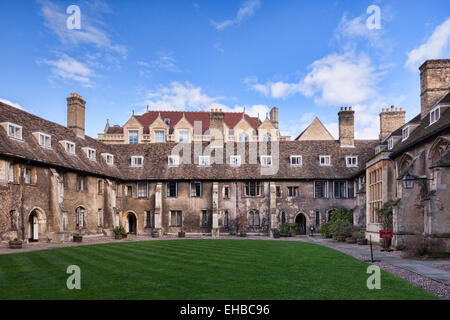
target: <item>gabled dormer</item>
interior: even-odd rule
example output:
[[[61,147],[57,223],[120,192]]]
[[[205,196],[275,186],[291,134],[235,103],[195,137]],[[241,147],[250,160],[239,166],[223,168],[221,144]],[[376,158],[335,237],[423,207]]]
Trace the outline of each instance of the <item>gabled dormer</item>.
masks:
[[[169,127],[170,121],[168,125],[161,117],[161,115],[162,114],[158,113],[158,117],[150,124],[149,128],[150,138],[151,142],[158,143],[166,142],[167,140],[167,136],[169,132]]]
[[[184,112],[182,118],[178,121],[174,127],[174,137],[176,142],[188,143],[192,141],[193,139],[193,129],[194,129],[190,122],[186,119]]]
[[[4,122],[0,124],[4,128],[7,133],[8,137],[13,139],[21,141],[23,140],[22,133],[22,126],[9,122]]]
[[[133,113],[132,117],[128,120],[126,124],[123,126],[124,138],[126,144],[136,144],[142,141],[143,137],[143,131],[144,127],[142,125],[138,120]]]

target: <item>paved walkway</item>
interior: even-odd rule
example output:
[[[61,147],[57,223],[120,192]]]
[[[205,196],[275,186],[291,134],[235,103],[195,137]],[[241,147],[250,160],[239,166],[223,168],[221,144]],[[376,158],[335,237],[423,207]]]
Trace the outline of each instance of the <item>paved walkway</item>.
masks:
[[[430,260],[432,261],[399,258],[400,252],[395,251],[390,253],[380,251],[379,245],[373,245],[373,259],[401,268],[450,286],[450,272],[438,268],[446,265],[445,269],[450,270],[450,260]],[[359,246],[355,244],[338,243],[332,240],[323,238],[319,236],[310,237],[308,236],[300,236],[288,238],[275,239],[263,236],[251,236],[246,239],[256,240],[293,241],[298,241],[314,243],[326,246],[340,251],[353,256],[358,259],[368,261],[370,260],[370,246]],[[82,243],[69,242],[60,244],[52,243],[25,244],[23,249],[9,249],[7,242],[1,243],[0,250],[0,254],[7,254],[65,247],[106,243],[113,242],[119,242],[112,237],[98,236],[87,237],[85,236]],[[175,235],[173,236],[164,236],[160,238],[154,238],[147,236],[130,236],[120,242],[135,241],[154,241],[172,239],[178,239]],[[185,239],[213,239],[209,236],[189,236]],[[234,236],[220,236],[220,239],[244,239]]]

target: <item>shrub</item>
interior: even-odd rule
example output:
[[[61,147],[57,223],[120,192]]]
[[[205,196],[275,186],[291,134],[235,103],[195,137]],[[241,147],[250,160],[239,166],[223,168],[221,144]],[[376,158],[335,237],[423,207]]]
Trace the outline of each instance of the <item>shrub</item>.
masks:
[[[298,223],[286,223],[282,225],[280,229],[280,233],[284,235],[285,236],[293,236],[296,234],[297,224]]]
[[[237,233],[241,232],[245,232],[247,228],[248,222],[248,221],[244,213],[239,213],[236,218],[235,217],[234,223],[236,230]]]
[[[330,218],[330,221],[333,222],[339,220],[348,221],[346,222],[353,223],[353,211],[351,210],[349,210],[343,207],[336,209],[333,213]]]
[[[379,220],[383,227],[383,230],[392,230],[393,228],[393,206],[392,208],[393,202],[391,201],[387,201],[389,202],[384,203],[382,208],[380,209],[376,208],[377,215]]]
[[[344,237],[348,237],[352,236],[353,230],[353,225],[352,223],[345,220],[337,220],[332,222],[331,231],[333,235],[333,236]]]
[[[321,235],[326,238],[331,238],[333,235],[331,229],[332,223],[330,222],[326,222],[321,225],[320,230]]]
[[[123,226],[117,226],[119,227],[115,227],[113,230],[114,234],[117,235],[125,235],[126,233],[126,232]]]
[[[438,254],[444,251],[443,247],[443,243],[437,239],[432,238],[421,235],[413,235],[415,236],[410,236],[405,240],[404,245],[406,256],[411,257],[419,257]]]

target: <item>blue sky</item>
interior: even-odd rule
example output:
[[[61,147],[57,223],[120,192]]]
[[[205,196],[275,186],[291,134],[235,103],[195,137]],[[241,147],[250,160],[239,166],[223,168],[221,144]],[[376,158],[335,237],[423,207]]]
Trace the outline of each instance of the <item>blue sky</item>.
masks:
[[[408,120],[420,111],[418,66],[428,58],[450,58],[450,1],[425,1],[286,1],[251,0],[227,1],[99,1],[0,0],[0,21],[2,49],[0,53],[0,98],[39,116],[66,125],[66,98],[72,92],[77,92],[87,101],[86,118],[86,132],[93,137],[102,132],[107,118],[113,124],[125,124],[134,109],[136,113],[144,112],[147,105],[152,109],[195,110],[222,108],[228,111],[240,111],[245,107],[247,112],[264,118],[267,111],[274,106],[279,107],[280,132],[294,137],[317,116],[337,138],[337,113],[340,106],[352,106],[356,111],[356,138],[376,138],[379,131],[378,113],[385,107],[392,105],[405,108]],[[81,29],[68,30],[66,9],[71,5],[79,6],[81,13]],[[380,8],[380,29],[369,29],[366,22],[373,16],[373,11],[366,12],[371,4]]]

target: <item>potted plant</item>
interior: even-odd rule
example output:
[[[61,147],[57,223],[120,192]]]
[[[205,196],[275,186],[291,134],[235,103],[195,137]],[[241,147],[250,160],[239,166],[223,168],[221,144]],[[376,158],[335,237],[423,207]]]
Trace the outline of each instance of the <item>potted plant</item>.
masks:
[[[122,226],[118,226],[114,228],[113,231],[115,235],[115,239],[118,240],[122,239],[123,237],[124,239],[124,234],[126,235],[124,228]]]
[[[184,238],[185,236],[185,232],[181,230],[181,231],[178,232],[178,237],[180,238]]]
[[[389,231],[392,232],[393,228],[393,201],[389,201],[385,203],[384,203],[382,208],[378,209],[379,208],[376,208],[376,212],[379,220],[382,225],[383,230],[380,231],[385,233]],[[389,248],[391,245],[391,238],[387,238],[386,241],[383,237],[383,239],[380,239],[380,246],[384,248]]]
[[[278,229],[274,229],[272,230],[273,236],[273,238],[280,238],[280,231]]]
[[[158,231],[154,230],[151,234],[152,238],[158,238],[160,235]]]
[[[22,240],[18,240],[16,237],[14,240],[10,240],[9,243],[9,248],[14,249],[20,249],[22,248],[22,244],[23,244]]]
[[[81,234],[77,233],[78,234],[74,234],[73,237],[73,242],[82,242],[82,240],[83,236]]]
[[[239,234],[240,237],[245,237],[247,236],[246,229],[248,221],[244,213],[239,213],[234,222],[236,229]]]

